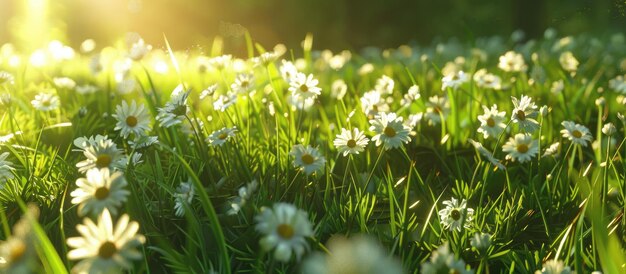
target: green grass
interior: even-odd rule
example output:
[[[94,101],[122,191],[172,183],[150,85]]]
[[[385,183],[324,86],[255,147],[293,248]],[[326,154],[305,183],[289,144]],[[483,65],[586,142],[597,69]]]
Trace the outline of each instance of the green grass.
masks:
[[[128,155],[141,153],[142,163],[128,165],[124,171],[131,194],[121,210],[140,224],[140,233],[146,236],[142,261],[135,262],[133,272],[147,272],[292,273],[300,270],[301,261],[280,262],[260,247],[254,219],[262,208],[286,201],[307,212],[315,233],[308,241],[311,250],[327,251],[325,244],[332,235],[372,234],[391,255],[399,259],[407,273],[419,272],[420,267],[441,244],[449,241],[451,250],[478,273],[528,273],[542,268],[543,261],[556,258],[580,274],[598,270],[608,273],[625,272],[626,243],[625,197],[624,124],[615,116],[624,112],[623,95],[608,86],[610,80],[625,73],[626,55],[623,34],[610,37],[577,36],[564,46],[559,40],[547,39],[520,44],[500,39],[477,39],[472,45],[450,42],[432,46],[353,52],[342,68],[332,69],[322,53],[314,50],[313,36],[308,35],[303,48],[290,50],[266,67],[239,58],[237,69],[254,74],[254,93],[238,95],[237,102],[224,112],[213,110],[212,101],[229,90],[236,77],[235,67],[222,70],[198,66],[202,52],[155,49],[140,61],[133,61],[127,76],[138,84],[129,95],[116,92],[114,64],[125,57],[126,50],[123,45],[101,49],[102,71],[94,75],[88,68],[94,53],[81,54],[69,60],[51,61],[41,68],[30,65],[26,55],[5,52],[0,55],[0,69],[14,75],[14,83],[0,83],[0,93],[10,95],[11,101],[0,108],[0,135],[16,134],[0,146],[0,152],[9,152],[15,178],[7,180],[0,194],[4,238],[8,238],[11,226],[20,218],[25,203],[35,203],[42,213],[33,224],[38,261],[46,272],[62,273],[77,263],[67,259],[66,238],[78,236],[75,226],[82,222],[69,195],[76,187],[75,181],[83,176],[74,166],[85,157],[72,149],[75,137],[107,135]],[[371,141],[362,153],[345,157],[337,153],[332,141],[342,128],[360,128],[371,140],[370,119],[361,109],[361,95],[375,88],[376,80],[384,74],[396,81],[389,108],[402,117],[427,112],[429,96],[448,96],[451,110],[440,124],[430,125],[426,116],[412,130],[411,141],[397,149],[383,150]],[[542,127],[531,136],[540,143],[540,153],[524,164],[507,160],[501,146],[521,130],[510,121],[513,105],[510,97],[530,96],[539,107],[548,106],[547,115],[536,118]],[[146,148],[133,149],[115,129],[115,106],[125,100],[143,102],[153,118],[149,135],[158,136],[159,143]],[[301,71],[318,79],[322,92],[310,110],[294,110],[287,99],[289,83],[280,77],[281,58],[302,64]],[[181,83],[191,91],[188,102],[191,111],[181,125],[163,129],[154,118],[175,87]],[[445,230],[438,214],[449,198],[464,199],[475,210],[473,227],[459,231]],[[295,144],[312,145],[327,159],[324,169],[308,176],[293,165],[290,151]],[[494,105],[506,113],[507,130],[498,138],[485,139],[477,131],[482,107]],[[585,147],[574,145],[560,134],[565,119],[588,127],[596,143]],[[174,215],[176,187],[187,179],[193,183],[197,194],[182,218]],[[523,53],[528,72],[504,72],[497,67],[499,57],[510,49]],[[225,214],[240,187],[256,178],[260,185],[236,216]],[[60,100],[60,108],[49,112],[37,111],[29,102],[43,89],[54,89]],[[456,66],[471,78],[458,89],[441,90],[443,74],[458,56]],[[481,67],[502,78],[502,91],[480,87],[471,77]],[[79,85],[91,84],[99,88],[95,94],[80,95],[73,89],[55,88],[54,77],[70,77]],[[217,148],[203,141],[215,130],[235,126],[239,129],[235,137]],[[575,74],[566,73],[559,63],[560,53],[570,50],[580,63]],[[475,232],[490,233],[492,245],[480,254],[469,245]],[[506,166],[505,170],[496,168],[468,142],[470,138],[478,141]],[[419,85],[421,97],[405,107],[399,102],[413,84]],[[332,82],[341,78],[347,83],[347,93],[341,101],[332,96]],[[267,50],[246,35],[248,57],[258,56]],[[601,128],[610,121],[618,128],[610,146]],[[562,144],[557,157],[540,157],[548,146],[557,141]],[[217,82],[217,94],[200,101],[200,91]],[[217,38],[209,58],[228,52]],[[550,92],[553,81],[563,80],[565,89],[559,94]],[[20,66],[9,66],[7,60],[13,54],[23,57]],[[167,63],[168,72],[154,70],[156,61]],[[364,64],[373,64],[373,72],[360,73]],[[599,106],[594,102],[602,96],[606,103]]]

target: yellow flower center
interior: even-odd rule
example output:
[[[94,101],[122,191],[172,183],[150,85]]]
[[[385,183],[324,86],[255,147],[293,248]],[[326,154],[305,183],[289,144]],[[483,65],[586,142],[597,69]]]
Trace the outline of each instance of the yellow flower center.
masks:
[[[312,155],[308,154],[303,154],[301,157],[302,162],[307,165],[309,165],[313,163],[314,161],[314,157]]]
[[[108,197],[110,192],[108,188],[106,187],[100,187],[98,188],[97,188],[94,194],[94,197],[99,200],[103,200],[107,198]]]
[[[450,216],[453,220],[457,221],[461,218],[461,214],[459,210],[458,209],[454,209],[450,212]]]
[[[487,124],[487,126],[492,127],[496,126],[495,125],[495,121],[494,119],[490,117],[491,118],[488,118],[486,122]]]
[[[309,90],[308,86],[306,84],[302,84],[300,87],[300,90],[303,92],[308,92]]]
[[[241,85],[243,88],[247,88],[249,86],[249,82],[247,81],[243,81],[242,80]]]
[[[104,259],[108,259],[112,257],[117,251],[117,248],[114,242],[106,241],[100,245],[98,252],[98,256]]]
[[[518,110],[516,114],[517,115],[517,119],[521,121],[524,121],[526,118],[525,112],[521,110]]]
[[[227,138],[229,136],[225,133],[222,133],[218,135],[218,139],[223,140]]]
[[[135,127],[137,125],[138,121],[138,119],[134,116],[128,116],[126,119],[126,124],[130,127]]]
[[[49,107],[51,104],[51,102],[47,100],[43,100],[45,101],[42,101],[42,106],[47,107]]]
[[[434,112],[438,114],[442,113],[441,112],[441,108],[439,106],[435,106],[433,109]]]
[[[526,153],[529,149],[529,147],[525,144],[518,144],[516,148],[519,153]]]
[[[576,138],[580,138],[582,137],[582,133],[578,130],[574,130],[572,133],[572,136]]]
[[[346,145],[350,148],[354,148],[357,144],[355,140],[353,139],[349,139],[351,140],[348,140]]]
[[[102,168],[109,167],[112,161],[112,157],[110,155],[106,154],[102,154],[98,156],[95,163],[97,168]]]
[[[292,226],[288,224],[280,224],[277,228],[277,232],[280,237],[284,239],[291,239],[294,235],[295,234],[294,230]]]
[[[389,126],[387,126],[386,128],[385,126],[384,133],[385,135],[391,138],[395,136],[396,136],[397,133],[396,133],[395,129]]]
[[[11,245],[8,258],[4,258],[8,260],[6,261],[13,262],[18,261],[26,252],[27,247],[25,243],[21,240],[17,240],[13,245]]]

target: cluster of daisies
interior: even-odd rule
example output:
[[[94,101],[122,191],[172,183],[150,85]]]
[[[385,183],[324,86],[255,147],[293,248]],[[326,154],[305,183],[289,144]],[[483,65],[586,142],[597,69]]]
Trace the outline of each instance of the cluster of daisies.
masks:
[[[281,46],[246,61],[229,55],[189,58],[199,74],[213,71],[221,79],[208,83],[202,81],[202,90],[196,94],[189,83],[179,83],[162,105],[157,96],[147,90],[133,70],[142,67],[146,73],[167,74],[170,66],[161,58],[147,59],[153,52],[152,47],[136,35],[129,35],[125,52],[108,61],[104,52],[95,54],[93,42],[83,44],[80,50],[91,56],[87,66],[94,77],[107,78],[107,86],[115,96],[106,95],[119,102],[111,114],[104,113],[103,117],[115,120],[115,125],[107,128],[107,135],[95,135],[75,138],[75,151],[85,156],[75,165],[80,176],[71,187],[71,202],[84,222],[75,227],[80,236],[67,238],[68,259],[78,261],[72,270],[79,273],[114,272],[133,268],[133,262],[143,257],[139,249],[147,240],[139,232],[140,226],[122,210],[132,192],[125,172],[143,163],[148,148],[162,145],[159,139],[167,131],[185,134],[187,143],[210,155],[226,155],[212,152],[226,150],[230,141],[250,138],[249,117],[241,117],[238,107],[252,109],[258,114],[263,111],[274,117],[288,106],[285,118],[293,111],[305,117],[323,100],[353,108],[343,125],[329,129],[334,148],[329,149],[339,157],[355,158],[372,151],[383,153],[394,150],[404,150],[416,143],[425,126],[442,129],[441,145],[450,137],[445,131],[454,120],[460,129],[481,123],[470,131],[479,137],[466,140],[490,163],[502,171],[518,163],[530,163],[543,157],[558,157],[565,138],[573,148],[586,147],[594,141],[590,130],[574,118],[560,122],[561,139],[542,148],[541,141],[550,137],[541,134],[552,109],[549,105],[539,106],[540,99],[518,93],[511,97],[508,92],[522,78],[532,85],[546,76],[539,65],[529,66],[522,52],[508,51],[498,56],[497,71],[467,65],[464,57],[458,57],[441,68],[441,80],[418,84],[412,76],[406,90],[401,90],[401,75],[386,72],[371,79],[372,84],[360,91],[346,79],[337,79],[324,83],[328,76],[316,71],[338,71],[349,65],[352,57],[348,50],[337,54],[324,50],[311,64],[302,58],[294,60],[279,59],[287,50]],[[279,262],[299,262],[304,273],[405,273],[402,264],[387,253],[377,240],[365,235],[349,237],[334,236],[327,243],[329,254],[311,252],[309,243],[317,237],[316,225],[309,213],[292,203],[281,201],[262,207],[256,213],[255,195],[265,185],[254,179],[241,185],[229,200],[225,215],[243,216],[246,208],[254,211],[254,228],[258,235],[260,248]],[[468,248],[482,255],[493,249],[493,242],[498,240],[494,231],[481,231],[476,228],[472,197],[451,197],[436,205],[442,238],[428,260],[422,263],[420,270],[424,273],[473,273],[471,266],[451,250],[450,242],[460,233],[472,235]],[[104,87],[63,76],[53,78],[28,99],[33,110],[59,117],[65,103],[60,95],[74,92],[84,100],[93,100]],[[290,168],[316,179],[323,178],[332,162],[316,140],[308,142],[298,141],[289,147]],[[20,259],[35,256],[27,226],[21,221],[14,227],[15,233],[0,246],[1,263],[5,269],[32,268],[32,260]],[[197,189],[191,177],[172,188],[172,216],[181,217],[193,213],[195,197],[207,189]],[[496,94],[506,93],[511,104],[480,104],[483,113],[462,119],[458,116],[460,98],[466,98],[470,105],[474,99],[472,92],[478,89]],[[47,51],[34,53],[30,63],[35,67],[45,66],[39,60],[49,55],[58,61],[74,59],[73,49],[52,42]],[[580,63],[572,51],[558,48],[558,63],[562,73],[569,80],[576,78]],[[15,179],[16,166],[7,159],[10,153],[0,153],[0,187]],[[542,273],[567,273],[571,270],[558,260],[545,261]],[[608,88],[620,94],[626,94],[626,76],[616,76],[609,81]],[[372,63],[365,63],[354,69],[366,81],[377,70]],[[12,73],[0,71],[0,86],[15,86],[16,79]],[[567,83],[559,79],[551,84],[550,93],[556,97],[563,94]],[[220,122],[211,124],[214,118],[197,107],[206,101]],[[618,131],[613,123],[605,123],[600,131],[609,137]],[[11,105],[11,94],[3,93],[0,97],[2,107]],[[140,90],[145,94],[144,102],[130,98]],[[411,49],[403,48],[398,54],[412,59]],[[429,54],[422,54],[419,62],[430,63]],[[487,52],[476,50],[476,59],[481,60]],[[256,104],[258,93],[263,95],[262,106]],[[362,123],[352,118],[356,115],[365,117]],[[539,57],[533,53],[530,58],[537,64]],[[272,78],[273,68],[281,75]],[[607,104],[599,99],[598,105]]]

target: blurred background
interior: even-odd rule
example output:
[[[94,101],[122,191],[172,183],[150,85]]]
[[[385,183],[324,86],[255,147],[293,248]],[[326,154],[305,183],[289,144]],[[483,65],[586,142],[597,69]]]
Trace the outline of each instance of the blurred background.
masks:
[[[314,35],[314,49],[359,49],[367,46],[394,47],[408,43],[427,44],[436,39],[446,39],[453,37],[468,41],[480,36],[501,35],[509,36],[514,30],[523,30],[527,39],[541,36],[547,27],[555,28],[560,36],[587,32],[601,33],[626,30],[626,0],[519,0],[503,1],[481,0],[282,0],[25,0],[0,0],[0,43],[11,42],[23,50],[29,50],[43,45],[44,41],[58,39],[76,48],[87,38],[93,38],[101,48],[123,37],[126,32],[137,32],[149,43],[157,47],[163,47],[163,33],[167,36],[173,48],[180,50],[208,47],[214,36],[223,36],[227,53],[243,52],[245,45],[243,35],[247,29],[255,41],[269,48],[278,43],[284,43],[290,48],[297,48],[307,32]]]

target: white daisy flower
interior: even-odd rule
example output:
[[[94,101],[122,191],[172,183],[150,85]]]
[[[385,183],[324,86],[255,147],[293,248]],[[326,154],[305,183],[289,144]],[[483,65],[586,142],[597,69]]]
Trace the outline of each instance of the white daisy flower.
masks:
[[[423,118],[424,113],[417,113],[413,114],[410,114],[407,119],[404,123],[407,126],[412,129],[416,127],[421,121]],[[411,134],[414,134],[414,132],[411,132]]]
[[[148,44],[146,44],[144,40],[140,38],[136,41],[136,42],[132,43],[129,48],[128,57],[136,61],[138,61],[142,59],[152,48],[152,46]]]
[[[386,250],[374,239],[368,236],[359,235],[349,239],[338,236],[332,237],[326,245],[330,252],[327,254],[317,253],[310,257],[303,263],[302,270],[304,274],[340,274],[349,273],[372,274],[386,273],[387,274],[400,274],[404,273],[400,262],[386,254]]]
[[[174,194],[175,200],[175,204],[174,208],[176,216],[180,217],[184,216],[185,211],[185,207],[189,207],[191,204],[195,195],[195,188],[192,181],[188,180],[187,182],[181,182],[177,188]]]
[[[297,98],[301,97],[304,99],[311,98],[315,98],[321,94],[321,89],[317,86],[319,82],[317,79],[313,78],[312,74],[307,75],[303,73],[298,73],[290,80],[290,86],[288,90],[291,92],[293,97]]]
[[[309,220],[306,212],[297,208],[291,204],[285,203],[275,203],[272,208],[262,208],[261,213],[254,218],[257,221],[256,230],[265,235],[260,241],[260,245],[265,251],[269,251],[275,248],[274,255],[275,259],[282,262],[288,262],[294,253],[298,261],[309,247],[305,238],[313,235],[312,225]]]
[[[344,80],[342,79],[338,79],[334,81],[333,82],[331,86],[331,97],[335,98],[338,100],[342,100],[345,95],[347,92],[348,87]]]
[[[497,105],[494,104],[490,110],[487,106],[483,106],[484,114],[478,116],[478,119],[481,123],[480,127],[476,130],[480,133],[482,133],[484,138],[492,137],[497,139],[502,132],[503,132],[507,125],[504,123],[506,112],[499,112]]]
[[[116,89],[118,93],[123,95],[128,94],[134,91],[135,91],[138,86],[137,82],[134,78],[130,77],[125,77],[116,82]]]
[[[68,260],[82,260],[72,268],[72,273],[103,273],[122,272],[122,269],[132,269],[132,264],[131,260],[138,260],[142,258],[142,253],[136,249],[145,242],[145,237],[137,233],[139,227],[139,223],[130,220],[127,214],[122,215],[116,224],[113,223],[111,216],[108,210],[104,209],[98,220],[97,224],[88,218],[84,218],[84,224],[77,224],[76,229],[82,235],[79,237],[72,237],[67,239],[68,247],[74,248],[67,253]]]
[[[121,150],[118,149],[116,144],[111,140],[105,139],[106,140],[101,140],[94,145],[90,145],[85,147],[83,153],[87,159],[80,162],[76,164],[77,169],[78,167],[79,172],[84,173],[93,168],[97,168],[100,169],[105,168],[112,169],[114,164],[121,158],[122,154]]]
[[[491,245],[491,239],[492,235],[487,233],[475,233],[471,240],[470,241],[470,245],[480,252],[485,252]]]
[[[295,158],[293,163],[294,167],[300,167],[308,175],[309,175],[317,171],[322,171],[326,162],[325,157],[320,154],[318,150],[308,145],[306,147],[300,144],[293,147],[290,153],[291,156]]]
[[[499,62],[498,67],[504,71],[509,72],[525,72],[527,69],[524,59],[522,55],[513,51],[508,51],[503,55],[499,57]]]
[[[521,130],[529,133],[533,132],[539,128],[539,124],[536,118],[538,116],[537,107],[530,97],[522,95],[519,101],[516,97],[511,97],[514,107],[512,114],[511,121],[515,123],[519,124]]]
[[[131,133],[137,136],[142,136],[146,134],[146,132],[150,130],[150,116],[145,108],[144,104],[137,105],[137,103],[133,100],[130,107],[126,101],[123,101],[121,105],[116,105],[116,114],[111,115],[118,120],[114,129],[115,130],[121,130],[121,135],[126,139]]]
[[[421,265],[421,272],[424,274],[453,273],[466,274],[472,274],[475,272],[472,270],[467,270],[465,262],[461,259],[455,259],[455,254],[450,252],[448,243],[443,243],[437,250],[433,251],[430,261],[426,262]]]
[[[242,73],[238,74],[233,84],[231,84],[231,90],[239,94],[243,94],[252,90],[255,88],[254,77],[254,75],[249,73]]]
[[[504,170],[506,169],[504,165],[500,163],[500,160],[494,157],[492,152],[488,150],[480,143],[471,139],[468,139],[468,140],[480,154],[487,158],[489,162],[500,169]]]
[[[292,110],[304,110],[306,111],[310,109],[315,103],[315,98],[313,97],[306,98],[301,96],[297,97],[288,94],[287,99],[288,104],[292,106]]]
[[[618,75],[618,76],[610,80],[609,81],[609,88],[610,88],[615,91],[624,94],[626,94],[626,75]]]
[[[582,125],[569,121],[563,121],[561,124],[563,125],[564,129],[560,131],[563,137],[568,139],[574,143],[586,147],[589,141],[590,143],[593,139],[593,138],[588,128]]]
[[[35,96],[35,99],[31,101],[32,106],[36,109],[42,111],[50,111],[58,109],[60,105],[60,101],[58,96],[53,94],[49,92],[41,92]]]
[[[382,94],[383,93],[388,94],[392,94],[395,86],[395,83],[393,79],[385,75],[382,75],[381,78],[377,79],[375,87],[375,90]]]
[[[411,139],[409,135],[411,129],[407,126],[403,124],[403,118],[398,116],[394,113],[381,113],[373,119],[369,121],[371,125],[370,130],[377,134],[371,140],[376,142],[376,146],[382,146],[386,150],[400,147],[404,143],[408,143]]]
[[[617,129],[613,123],[609,122],[604,125],[601,130],[604,135],[610,136],[614,135],[617,131]]]
[[[237,128],[236,127],[228,128],[224,127],[223,129],[217,130],[210,134],[208,138],[204,140],[212,146],[222,146],[229,139],[234,137],[236,132],[237,132]]]
[[[557,94],[561,93],[564,89],[564,83],[562,79],[560,79],[558,80],[553,82],[551,85],[550,91],[554,94]]]
[[[341,134],[336,135],[336,138],[333,143],[334,145],[343,156],[347,156],[349,154],[358,154],[363,151],[365,147],[368,144],[369,140],[364,133],[355,128],[351,131],[343,128]]]
[[[274,52],[269,51],[271,52],[265,52],[260,55],[261,56],[255,57],[251,60],[255,65],[256,66],[267,66],[275,61],[278,57],[278,55]]]
[[[84,152],[85,149],[90,146],[95,146],[102,141],[107,141],[108,139],[109,141],[108,136],[99,135],[99,134],[95,136],[90,136],[89,138],[85,137],[79,137],[74,140],[73,143],[78,149],[76,150],[77,149],[73,150],[76,151]]]
[[[38,263],[37,257],[38,259],[35,243],[36,238],[32,232],[32,228],[30,224],[31,220],[37,220],[39,216],[39,209],[35,206],[29,205],[28,210],[13,227],[13,233],[0,243],[0,272],[5,273],[37,273],[36,270],[42,268]]]
[[[0,189],[4,188],[4,183],[8,180],[14,178],[14,176],[12,172],[14,169],[11,162],[6,160],[9,154],[8,152],[3,152],[5,153],[0,154]]]
[[[533,140],[532,136],[528,134],[519,133],[509,139],[507,143],[503,145],[502,150],[507,153],[506,159],[509,160],[516,161],[516,160],[522,163],[529,161],[537,154],[539,149],[537,140]]]
[[[4,71],[0,71],[0,85],[7,83],[8,84],[12,84],[14,83],[14,79],[13,75],[8,72]]]
[[[298,73],[298,69],[296,67],[291,61],[283,60],[282,59],[282,64],[280,68],[280,72],[282,77],[285,81],[289,83]]]
[[[501,78],[498,76],[491,73],[488,73],[486,69],[480,69],[474,74],[473,79],[475,83],[476,83],[478,87],[490,89],[499,90],[502,88],[501,83]]]
[[[219,95],[219,96],[213,103],[214,110],[224,112],[227,108],[236,103],[237,99],[237,93],[230,91],[225,95]]]
[[[401,105],[405,107],[409,107],[412,103],[421,98],[421,96],[419,86],[415,85],[412,85],[408,90],[407,94],[405,94],[401,100]]]
[[[76,86],[76,87],[75,91],[79,94],[83,95],[96,93],[98,91],[98,87],[88,84],[86,85],[82,85]]]
[[[158,136],[138,136],[133,140],[129,140],[128,143],[129,144],[131,148],[136,149],[144,148],[159,143],[158,138]]]
[[[453,89],[454,90],[455,90],[463,84],[469,81],[469,79],[468,75],[464,72],[460,70],[456,72],[446,75],[442,78],[442,90],[444,90],[445,91],[448,87]]]
[[[562,261],[558,260],[559,261],[552,259],[545,262],[544,263],[542,269],[540,270],[535,271],[535,274],[573,274],[576,272],[571,270],[572,269],[568,266],[564,266],[564,264]]]
[[[78,204],[78,214],[82,216],[90,214],[99,215],[106,207],[113,215],[117,215],[117,208],[125,202],[130,192],[125,189],[127,182],[121,172],[112,172],[106,168],[100,169],[94,168],[87,171],[86,178],[79,178],[76,182],[77,188],[69,194],[74,198],[71,201],[72,204]]]
[[[209,63],[215,68],[219,70],[222,70],[232,64],[232,55],[224,55],[215,57],[209,60]]]
[[[218,88],[218,84],[214,84],[207,87],[207,88],[203,90],[199,96],[199,99],[202,100],[205,98],[213,95],[217,89]]]
[[[562,68],[567,71],[570,72],[574,72],[578,69],[579,62],[570,51],[566,51],[561,54],[559,58],[559,62]]]
[[[227,212],[228,215],[236,215],[242,208],[251,197],[258,187],[258,181],[255,179],[250,182],[244,186],[240,187],[238,191],[238,196],[233,199],[230,203],[230,208]]]
[[[76,83],[73,79],[66,77],[56,77],[52,79],[56,87],[62,89],[66,89],[71,90],[75,88],[76,87]]]
[[[439,215],[442,223],[445,229],[452,231],[456,230],[460,232],[462,227],[467,228],[471,228],[473,219],[474,210],[471,208],[467,208],[466,201],[465,199],[462,200],[460,204],[459,204],[457,199],[451,197],[451,200],[444,201],[443,203],[447,207],[439,211]]]
[[[425,117],[428,121],[428,125],[436,125],[440,123],[442,119],[446,119],[450,111],[450,107],[448,99],[444,96],[440,97],[436,95],[429,98],[429,100],[426,104],[427,108],[426,110]]]
[[[177,124],[181,124],[190,110],[187,104],[187,99],[190,91],[184,92],[182,90],[182,85],[179,85],[174,91],[171,96],[170,101],[166,103],[164,107],[158,109],[158,114],[156,117],[162,127],[168,128]]]
[[[379,113],[383,113],[387,112],[391,109],[388,104],[379,91],[375,90],[370,90],[372,91],[365,92],[361,98],[360,97],[362,111],[369,117],[373,117],[379,114]]]
[[[558,152],[560,147],[560,143],[559,142],[555,142],[555,143],[546,148],[544,154],[541,156],[544,157],[551,156],[556,157],[558,156]]]

